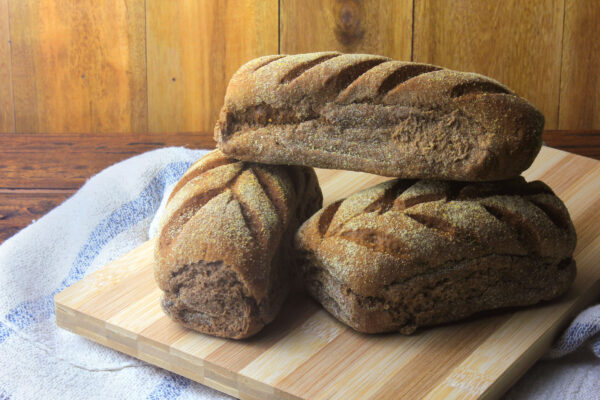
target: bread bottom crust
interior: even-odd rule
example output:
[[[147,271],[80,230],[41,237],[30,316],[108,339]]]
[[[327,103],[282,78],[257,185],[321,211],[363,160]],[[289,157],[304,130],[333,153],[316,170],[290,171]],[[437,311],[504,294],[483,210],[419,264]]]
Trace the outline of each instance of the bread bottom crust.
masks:
[[[357,331],[365,333],[377,333],[397,331],[403,334],[411,334],[418,328],[460,320],[479,312],[509,307],[525,306],[552,299],[566,292],[574,280],[576,273],[575,261],[571,258],[556,262],[528,256],[500,255],[495,254],[475,259],[467,259],[446,264],[435,270],[414,276],[404,281],[382,286],[378,292],[368,296],[357,294],[349,286],[332,276],[315,257],[309,254],[306,259],[305,269],[305,285],[309,293],[328,311],[339,320]]]
[[[541,135],[532,135],[517,148],[511,148],[512,140],[502,139],[498,136],[486,134],[466,134],[473,122],[464,113],[424,112],[412,108],[413,115],[392,126],[368,127],[361,126],[341,127],[328,121],[327,116],[303,122],[271,126],[244,125],[236,127],[235,134],[217,137],[218,147],[225,154],[240,160],[270,164],[297,165],[365,172],[385,176],[394,177],[469,181],[493,181],[514,178],[530,166],[541,148]],[[364,111],[368,115],[372,116],[369,111]]]

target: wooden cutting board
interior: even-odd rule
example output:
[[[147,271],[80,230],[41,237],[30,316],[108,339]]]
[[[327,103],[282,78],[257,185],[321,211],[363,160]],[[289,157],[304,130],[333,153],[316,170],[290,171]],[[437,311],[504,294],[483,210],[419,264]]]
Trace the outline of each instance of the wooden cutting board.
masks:
[[[161,310],[159,303],[160,291],[154,282],[152,270],[152,241],[148,242],[83,279],[55,297],[57,325],[115,349],[240,398],[257,399],[280,398],[340,399],[395,398],[496,398],[509,388],[545,351],[570,318],[598,295],[600,288],[600,162],[549,148],[543,148],[535,163],[525,174],[528,180],[540,179],[549,184],[567,205],[579,235],[576,256],[578,275],[572,290],[560,300],[516,312],[506,312],[487,317],[430,329],[409,337],[398,334],[366,335],[356,333],[338,322],[309,298],[297,294],[288,301],[277,319],[254,338],[238,341],[215,338],[188,330],[170,321]],[[327,170],[318,170],[319,177],[325,197],[325,204],[386,179],[367,174]]]

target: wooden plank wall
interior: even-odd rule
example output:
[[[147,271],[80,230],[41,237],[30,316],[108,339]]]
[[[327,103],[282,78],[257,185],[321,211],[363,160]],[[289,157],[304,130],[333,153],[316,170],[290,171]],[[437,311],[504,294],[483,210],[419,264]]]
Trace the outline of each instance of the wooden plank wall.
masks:
[[[566,3],[564,29],[560,94],[561,103],[558,128],[563,129],[581,129],[600,128],[600,2],[596,1],[574,0],[568,0]]]
[[[255,57],[278,52],[278,0],[210,1],[184,1],[146,0],[147,41],[148,101],[149,131],[154,132],[204,131],[211,132],[222,103],[228,81],[240,65]]]
[[[144,1],[135,0],[100,2],[92,0],[9,0],[10,31],[12,47],[12,68],[16,131],[21,132],[108,132],[112,131],[139,132],[147,130],[147,99],[145,45],[145,12]]]
[[[546,129],[600,129],[600,2],[583,0],[556,0],[491,2],[474,0],[211,0],[166,2],[157,0],[126,0],[118,2],[96,2],[92,0],[0,0],[0,132],[35,133],[113,132],[149,135],[185,131],[202,132],[204,144],[210,138],[228,79],[241,64],[259,55],[336,49],[344,51],[377,53],[400,59],[434,63],[461,70],[476,71],[493,77],[508,85],[542,109],[547,118]]]
[[[452,69],[478,72],[496,79],[524,96],[544,112],[547,128],[556,128],[558,124],[559,90],[561,66],[562,25],[564,12],[564,0],[548,0],[524,1],[520,0],[494,1],[451,1],[415,0],[413,60],[445,66]]]
[[[384,55],[396,59],[411,60],[413,0],[385,1],[378,0],[356,1],[318,0],[281,0],[280,29],[280,53],[288,54],[318,51],[337,50],[350,53],[358,52]]]
[[[0,0],[0,132],[11,132],[15,130],[14,121],[14,112],[12,82],[12,71],[10,47],[9,20],[8,0]]]

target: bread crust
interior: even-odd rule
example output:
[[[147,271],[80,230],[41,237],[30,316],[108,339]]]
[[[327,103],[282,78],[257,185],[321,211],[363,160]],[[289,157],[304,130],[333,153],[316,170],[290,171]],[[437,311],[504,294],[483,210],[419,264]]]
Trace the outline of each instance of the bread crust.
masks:
[[[298,274],[295,270],[296,262],[293,250],[293,235],[301,223],[322,206],[322,196],[313,168],[262,165],[234,160],[217,150],[210,153],[191,166],[173,190],[160,223],[159,234],[154,251],[156,281],[164,293],[162,306],[170,317],[188,327],[207,334],[238,339],[253,335],[274,318]]]
[[[572,257],[576,242],[576,234],[566,207],[544,183],[537,181],[528,183],[521,177],[512,180],[489,183],[478,183],[414,180],[390,180],[325,207],[304,223],[296,235],[296,246],[302,253],[305,284],[312,296],[337,318],[358,331],[369,333],[397,331],[407,334],[414,332],[417,328],[460,319],[478,312],[499,308],[528,305],[553,298],[565,292],[575,278],[575,262]]]
[[[272,164],[288,164],[359,171],[394,177],[475,181],[489,181],[513,178],[530,166],[540,149],[544,117],[534,106],[494,80],[477,74],[453,71],[426,64],[396,61],[381,56],[326,52],[283,56],[279,55],[262,57],[243,65],[233,76],[227,89],[224,105],[215,128],[215,139],[223,152],[239,159]]]

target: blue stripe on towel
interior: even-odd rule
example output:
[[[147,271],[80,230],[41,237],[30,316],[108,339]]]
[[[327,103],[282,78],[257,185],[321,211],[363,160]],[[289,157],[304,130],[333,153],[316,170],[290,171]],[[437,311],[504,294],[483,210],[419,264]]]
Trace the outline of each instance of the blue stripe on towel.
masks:
[[[8,312],[3,318],[21,329],[31,325],[48,319],[55,314],[53,297],[58,293],[79,280],[84,276],[89,267],[105,245],[116,236],[156,212],[167,186],[177,181],[192,164],[188,162],[176,162],[167,165],[158,173],[135,200],[125,204],[111,214],[96,226],[77,255],[66,278],[61,282],[60,286],[51,293],[47,295],[23,302]],[[4,342],[13,331],[0,323],[0,343]]]
[[[180,396],[183,391],[190,385],[190,380],[184,377],[177,375],[173,373],[168,373],[163,379],[161,383],[159,383],[147,397],[147,400],[151,400],[174,399]]]
[[[0,387],[0,400],[10,400],[11,398],[9,394],[4,389]]]
[[[585,342],[599,333],[600,333],[600,325],[592,322],[584,321],[577,321],[571,325],[563,336],[561,346],[560,344],[561,349],[570,352],[575,350]]]
[[[4,342],[12,332],[12,329],[5,325],[0,322],[0,343]]]

